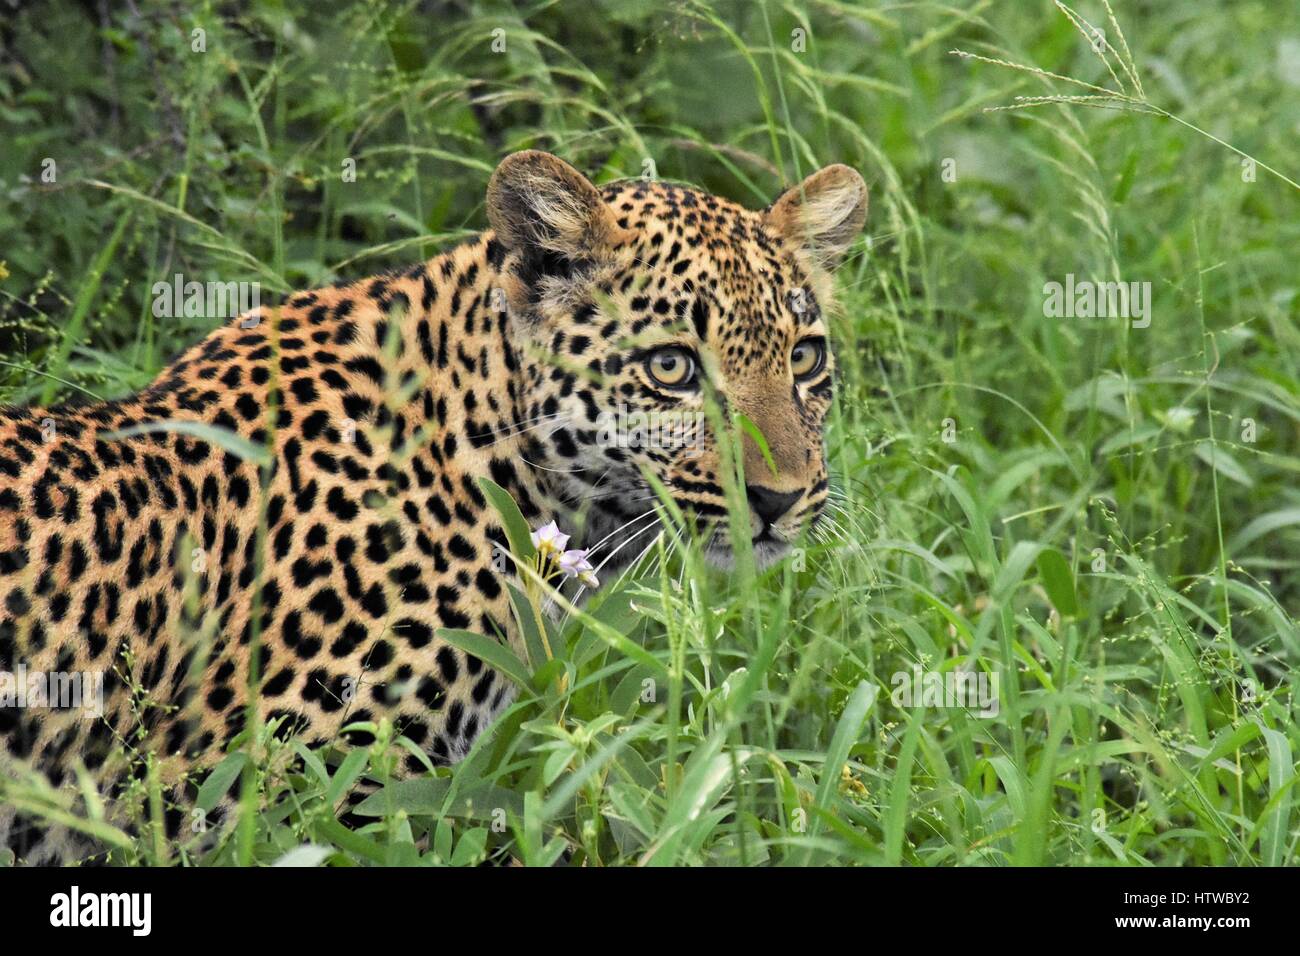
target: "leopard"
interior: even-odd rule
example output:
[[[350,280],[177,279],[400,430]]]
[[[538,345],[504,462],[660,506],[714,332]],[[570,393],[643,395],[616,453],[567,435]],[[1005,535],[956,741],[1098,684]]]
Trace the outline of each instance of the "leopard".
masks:
[[[829,490],[824,424],[834,395],[834,359],[828,344],[836,272],[866,224],[868,188],[858,171],[838,163],[811,173],[758,211],[686,184],[651,178],[615,180],[598,188],[568,161],[530,149],[505,156],[487,182],[486,231],[418,265],[283,297],[224,321],[133,396],[95,403],[0,408],[0,672],[97,675],[97,711],[0,703],[0,776],[36,771],[55,788],[74,788],[81,773],[112,795],[147,761],[165,782],[192,779],[238,742],[252,714],[313,746],[374,740],[357,726],[387,718],[435,767],[457,762],[515,698],[511,681],[445,636],[471,630],[523,652],[506,585],[514,575],[503,517],[485,495],[485,478],[509,494],[531,527],[554,526],[587,541],[652,540],[669,522],[654,500],[658,484],[681,513],[708,530],[708,559],[724,571],[734,561],[721,444],[709,419],[690,442],[618,442],[601,433],[619,415],[671,411],[687,422],[713,401],[753,423],[740,453],[753,557],[766,566],[822,516]],[[58,860],[52,827],[7,806],[0,809],[0,842],[27,864]],[[604,576],[630,560],[610,546]],[[168,807],[169,837],[184,819]],[[405,772],[426,766],[411,753]]]

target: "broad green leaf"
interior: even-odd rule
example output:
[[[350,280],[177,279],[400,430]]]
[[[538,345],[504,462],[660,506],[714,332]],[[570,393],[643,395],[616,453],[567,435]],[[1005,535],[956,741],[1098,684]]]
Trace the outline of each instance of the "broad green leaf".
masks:
[[[881,687],[864,680],[859,682],[853,693],[848,699],[838,721],[824,761],[815,800],[817,806],[824,809],[829,808],[832,796],[839,786],[843,766],[847,760],[852,747],[857,741],[867,715],[878,696]]]
[[[359,816],[382,817],[401,811],[411,815],[439,817],[444,815],[480,819],[491,819],[495,810],[503,809],[510,813],[521,813],[523,806],[520,794],[493,784],[482,782],[462,789],[449,797],[454,779],[447,777],[423,777],[392,782],[367,797],[353,809]]]
[[[531,531],[527,522],[515,501],[507,491],[487,477],[478,477],[477,482],[491,504],[501,517],[505,532],[513,554],[519,560],[530,560],[537,554],[531,540]]]
[[[483,827],[475,827],[462,833],[457,841],[450,861],[452,866],[468,866],[482,859],[485,855],[489,830]]]
[[[200,788],[195,803],[196,808],[206,813],[212,810],[239,776],[248,760],[248,755],[240,750],[228,755],[211,771]]]
[[[386,865],[389,861],[389,855],[386,849],[378,844],[371,836],[361,834],[348,828],[332,817],[319,821],[315,826],[316,833],[326,842],[333,843],[347,852],[375,864]]]
[[[358,747],[347,754],[331,781],[327,794],[327,800],[332,806],[336,803],[350,790],[365,768],[368,758],[368,751],[364,748]]]
[[[513,652],[508,646],[473,632],[455,629],[439,628],[436,633],[440,639],[475,656],[524,687],[530,687],[531,681],[527,667]]]
[[[531,602],[525,594],[511,582],[507,582],[507,588],[515,616],[523,637],[525,650],[528,656],[527,662],[519,662],[526,668],[531,667],[534,674],[548,663],[549,659],[538,624],[537,615]],[[552,651],[558,650],[552,645]]]
[[[1053,548],[1046,548],[1038,554],[1036,561],[1040,578],[1047,593],[1058,613],[1063,617],[1078,617],[1079,609],[1073,576],[1069,565],[1061,553]]]

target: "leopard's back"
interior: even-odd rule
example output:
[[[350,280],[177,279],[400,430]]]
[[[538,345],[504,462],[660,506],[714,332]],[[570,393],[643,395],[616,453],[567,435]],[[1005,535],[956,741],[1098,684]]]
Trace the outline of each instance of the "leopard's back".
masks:
[[[436,763],[459,758],[511,695],[498,675],[435,636],[441,626],[504,634],[511,628],[492,553],[503,536],[473,478],[490,471],[535,510],[528,483],[509,462],[516,410],[508,400],[507,363],[489,307],[491,251],[487,237],[413,269],[293,296],[285,305],[238,318],[180,356],[143,393],[121,401],[72,409],[7,409],[0,418],[0,540],[13,543],[0,556],[0,670],[103,675],[103,716],[67,709],[0,706],[0,761],[36,767],[56,786],[68,784],[76,761],[85,765],[110,795],[132,772],[132,755],[156,754],[170,783],[214,762],[245,728],[251,667],[257,670],[260,714],[316,745],[334,739],[342,725],[388,717]]]

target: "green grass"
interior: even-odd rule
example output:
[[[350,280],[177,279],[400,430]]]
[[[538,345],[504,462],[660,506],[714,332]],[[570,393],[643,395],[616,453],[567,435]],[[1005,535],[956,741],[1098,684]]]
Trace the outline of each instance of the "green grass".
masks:
[[[751,579],[707,571],[689,544],[648,555],[647,572],[565,618],[549,641],[561,664],[506,663],[530,683],[497,730],[455,769],[391,783],[406,746],[382,726],[372,748],[314,753],[262,730],[220,765],[193,810],[205,810],[242,773],[246,810],[238,828],[169,847],[150,825],[166,800],[154,777],[136,783],[137,836],[91,821],[124,863],[470,863],[492,857],[599,864],[1276,865],[1296,863],[1300,558],[1300,310],[1295,265],[1300,229],[1293,118],[1300,113],[1300,9],[1265,1],[1119,3],[1125,46],[1102,4],[1081,3],[1078,14],[1107,31],[1105,60],[1052,3],[673,3],[652,14],[631,3],[429,6],[358,1],[331,13],[297,0],[235,16],[147,3],[97,24],[77,4],[52,2],[13,15],[0,83],[0,236],[1,400],[20,402],[134,391],[211,323],[151,317],[149,287],[169,275],[261,282],[266,296],[417,260],[482,227],[487,173],[512,148],[549,148],[601,181],[654,170],[756,206],[823,163],[848,162],[873,184],[869,234],[842,271],[834,341],[841,372],[828,442],[838,481],[833,512],[798,555]],[[1067,277],[1151,282],[1152,325],[1044,316],[1043,285]],[[893,676],[917,667],[998,675],[999,714],[893,704]],[[364,775],[382,786],[360,809],[375,822],[352,832],[335,819],[344,794]],[[5,795],[60,819],[73,799],[30,781]],[[1128,101],[1061,101],[1087,89],[992,59],[1119,91]],[[190,52],[193,27],[205,28],[207,53]],[[39,181],[44,158],[56,160],[57,182]]]

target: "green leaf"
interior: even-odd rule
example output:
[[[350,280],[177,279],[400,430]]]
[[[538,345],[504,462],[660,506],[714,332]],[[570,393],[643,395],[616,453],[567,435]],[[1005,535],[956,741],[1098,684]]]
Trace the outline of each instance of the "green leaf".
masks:
[[[462,834],[457,842],[450,861],[452,866],[468,866],[484,858],[487,844],[488,830],[482,827],[477,827],[468,830]]]
[[[875,702],[880,690],[880,686],[861,680],[848,700],[838,721],[824,761],[815,799],[815,806],[824,810],[829,808],[832,796],[836,793],[841,779],[842,769],[854,744],[857,740],[869,710]],[[810,836],[815,835],[819,827],[815,817],[810,830]]]
[[[351,788],[364,770],[368,757],[368,751],[363,748],[357,748],[348,753],[339,767],[331,781],[327,794],[327,801],[332,805],[342,798]]]
[[[1221,442],[1202,442],[1195,445],[1194,452],[1197,457],[1217,471],[1221,475],[1245,487],[1249,488],[1254,486],[1254,481],[1234,456],[1228,453]]]
[[[519,795],[502,787],[482,782],[462,788],[448,799],[454,779],[447,777],[423,777],[392,782],[370,795],[355,807],[353,812],[360,816],[383,817],[402,812],[412,816],[440,817],[444,815],[480,819],[491,819],[493,812],[499,808],[517,814],[522,813],[523,804]]]
[[[542,690],[557,681],[568,669],[566,661],[556,658],[545,662],[534,671],[532,680],[535,688]]]
[[[724,750],[722,733],[714,731],[702,746],[693,751],[685,766],[681,784],[668,807],[652,851],[645,858],[645,864],[660,866],[680,864],[694,855],[720,821],[733,812],[730,808],[718,808],[717,804],[729,790],[739,783],[739,775],[750,759],[761,754],[756,750],[744,747]]]
[[[1135,149],[1130,149],[1129,154],[1119,176],[1112,194],[1112,200],[1117,204],[1122,204],[1127,198],[1134,182],[1140,152]]]
[[[647,720],[630,726],[622,733],[606,742],[547,795],[545,802],[540,808],[538,820],[542,822],[550,820],[566,808],[571,807],[571,802],[584,783],[616,757],[632,742],[646,734],[651,725]]]
[[[1046,548],[1038,554],[1036,562],[1040,578],[1047,593],[1058,613],[1063,617],[1077,617],[1080,613],[1073,576],[1068,562],[1058,550],[1051,548]]]
[[[248,760],[247,754],[241,751],[230,754],[213,769],[200,788],[195,803],[196,807],[205,813],[210,812],[238,777]]]
[[[353,812],[361,816],[381,817],[403,812],[409,815],[436,815],[440,813],[452,780],[447,777],[421,777],[392,782],[367,797],[354,808]]]
[[[434,831],[431,848],[438,859],[449,860],[452,852],[453,830],[451,821],[445,818],[439,819]]]
[[[477,657],[496,670],[509,677],[525,689],[531,685],[530,675],[526,666],[506,645],[473,632],[455,629],[439,628],[436,633],[440,639]]]
[[[371,838],[352,830],[332,818],[323,820],[316,824],[315,829],[325,840],[360,858],[379,865],[386,865],[389,860],[387,851]]]
[[[311,771],[321,785],[327,787],[330,779],[328,771],[324,763],[316,753],[312,750],[301,739],[294,739],[291,744],[293,751],[301,757],[304,762],[304,766]]]
[[[515,618],[521,630],[528,659],[527,663],[521,662],[521,666],[531,667],[534,674],[549,661],[538,625],[536,614],[530,601],[513,583],[507,582],[507,589],[515,614]]]
[[[479,477],[477,482],[487,498],[501,517],[506,535],[514,555],[518,560],[530,560],[537,554],[531,540],[531,530],[519,507],[508,492],[489,478]]]
[[[1291,745],[1286,735],[1257,721],[1259,727],[1265,738],[1268,755],[1268,771],[1270,799],[1264,815],[1268,818],[1261,837],[1262,863],[1267,866],[1277,867],[1284,865],[1287,848],[1292,799],[1287,799],[1287,791],[1293,783],[1296,772]]]
[[[1229,551],[1235,553],[1241,551],[1261,537],[1281,529],[1300,525],[1300,508],[1291,507],[1273,511],[1256,517],[1230,539],[1228,546]]]
[[[752,438],[774,477],[779,473],[770,450],[769,444],[759,428],[749,417],[742,413],[736,411],[735,420],[744,432]]]
[[[567,768],[569,764],[578,754],[571,745],[560,742],[556,749],[552,751],[543,764],[542,779],[543,786],[547,788],[551,787],[559,777]]]

